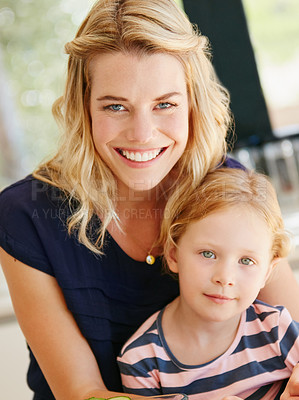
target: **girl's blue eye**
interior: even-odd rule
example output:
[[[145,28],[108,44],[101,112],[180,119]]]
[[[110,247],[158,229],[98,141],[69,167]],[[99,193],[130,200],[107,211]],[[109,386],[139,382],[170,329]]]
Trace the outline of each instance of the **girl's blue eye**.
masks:
[[[241,264],[246,265],[253,265],[254,263],[255,262],[251,259],[246,257],[247,258],[241,258],[240,260]]]
[[[204,251],[200,253],[204,256],[203,257],[211,259],[214,258],[216,258],[214,253],[211,251]]]

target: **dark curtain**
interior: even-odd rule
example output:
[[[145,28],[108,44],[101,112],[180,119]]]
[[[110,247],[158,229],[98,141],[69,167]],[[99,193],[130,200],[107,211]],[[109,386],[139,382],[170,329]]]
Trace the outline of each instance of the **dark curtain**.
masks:
[[[208,37],[212,45],[213,63],[220,81],[229,90],[231,97],[231,107],[235,120],[235,129],[236,137],[235,148],[246,146],[256,146],[274,139],[265,102],[259,78],[253,50],[249,35],[246,18],[241,0],[183,0],[184,8],[192,23],[197,24],[200,32]]]

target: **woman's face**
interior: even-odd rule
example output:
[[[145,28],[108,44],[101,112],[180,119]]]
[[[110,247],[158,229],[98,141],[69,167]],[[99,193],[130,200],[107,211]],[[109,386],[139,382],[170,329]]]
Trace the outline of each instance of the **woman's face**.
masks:
[[[119,53],[100,54],[92,60],[90,68],[91,78],[91,87],[90,110],[92,125],[92,133],[95,146],[98,153],[114,174],[119,184],[123,184],[128,188],[135,191],[144,191],[152,189],[162,181],[180,158],[185,149],[188,137],[188,98],[184,71],[182,65],[175,57],[165,54],[141,55]]]

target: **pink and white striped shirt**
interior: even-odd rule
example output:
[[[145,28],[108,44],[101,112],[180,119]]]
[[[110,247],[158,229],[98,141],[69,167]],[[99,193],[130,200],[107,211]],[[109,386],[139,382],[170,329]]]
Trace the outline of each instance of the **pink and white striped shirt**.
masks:
[[[242,314],[239,329],[233,342],[226,352],[214,360],[202,365],[184,365],[173,355],[168,346],[164,336],[161,324],[163,310],[156,313],[149,318],[129,340],[124,346],[118,359],[123,385],[125,392],[146,396],[158,394],[177,393],[185,393],[193,400],[219,400],[228,395],[234,395],[239,396],[243,399],[258,400],[272,400],[279,397],[283,387],[283,380],[290,376],[294,366],[299,362],[299,323],[292,320],[288,311],[283,307],[276,307],[270,306],[257,300]]]

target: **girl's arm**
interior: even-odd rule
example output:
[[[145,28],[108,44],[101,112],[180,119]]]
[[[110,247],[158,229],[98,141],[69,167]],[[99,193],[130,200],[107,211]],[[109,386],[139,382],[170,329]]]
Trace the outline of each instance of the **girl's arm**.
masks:
[[[0,260],[7,282],[16,316],[25,337],[39,364],[56,399],[61,400],[69,399],[76,400],[82,400],[93,396],[107,398],[118,394],[107,390],[104,384],[95,358],[87,342],[81,333],[71,313],[67,308],[64,298],[55,278],[47,274],[30,267],[13,258],[0,248]]]
[[[275,268],[269,280],[258,296],[259,300],[263,301],[272,305],[282,305],[286,307],[289,311],[291,315],[294,320],[299,321],[299,285],[297,281],[287,260],[283,259]]]

